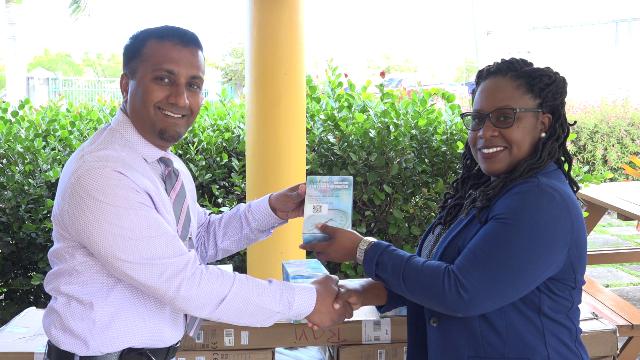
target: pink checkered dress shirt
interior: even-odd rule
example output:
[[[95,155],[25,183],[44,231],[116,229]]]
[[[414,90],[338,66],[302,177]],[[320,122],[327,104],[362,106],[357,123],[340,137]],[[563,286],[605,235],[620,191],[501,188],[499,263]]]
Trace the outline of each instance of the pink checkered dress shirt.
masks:
[[[213,215],[198,205],[193,179],[182,161],[173,154],[158,149],[141,137],[125,114],[119,111],[110,124],[99,130],[75,152],[64,167],[60,180],[52,214],[54,244],[48,255],[52,268],[45,278],[45,289],[52,297],[43,317],[43,326],[48,338],[59,347],[79,355],[98,355],[132,347],[164,347],[175,343],[184,335],[186,314],[216,321],[243,325],[266,326],[283,319],[302,319],[311,312],[315,304],[316,290],[309,285],[295,284],[272,280],[266,281],[204,265],[234,253],[271,234],[274,228],[283,223],[269,208],[267,196],[246,204],[241,204],[221,215]],[[166,193],[160,176],[161,166],[157,160],[161,156],[168,156],[184,178],[192,221],[190,229],[195,249],[187,249],[176,233],[176,225],[171,203]]]

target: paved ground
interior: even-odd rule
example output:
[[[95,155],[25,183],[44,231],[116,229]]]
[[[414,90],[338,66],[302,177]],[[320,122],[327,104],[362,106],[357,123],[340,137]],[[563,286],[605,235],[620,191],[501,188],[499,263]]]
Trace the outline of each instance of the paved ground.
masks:
[[[595,279],[621,297],[640,308],[640,263],[631,263],[629,264],[601,265],[588,266],[587,270],[587,274]],[[615,247],[640,247],[640,231],[638,231],[636,221],[630,221],[627,222],[616,219],[615,214],[607,214],[605,217],[588,237],[588,249],[597,249]],[[623,337],[618,344],[621,345],[624,341]]]
[[[640,263],[601,265],[588,266],[587,270],[587,274],[623,297],[629,297],[629,301],[639,304],[640,298],[634,295],[640,295]],[[615,247],[640,247],[640,233],[636,228],[636,221],[623,221],[616,219],[612,213],[605,216],[605,217],[588,237],[588,249],[597,249]]]

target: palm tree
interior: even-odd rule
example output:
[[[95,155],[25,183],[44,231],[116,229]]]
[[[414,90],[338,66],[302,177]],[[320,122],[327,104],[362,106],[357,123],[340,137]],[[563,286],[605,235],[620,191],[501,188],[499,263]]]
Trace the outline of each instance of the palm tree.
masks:
[[[71,16],[75,18],[79,17],[87,13],[88,11],[88,4],[87,0],[70,0],[69,7],[70,12],[71,10]]]
[[[6,65],[5,69],[6,79],[6,98],[9,102],[16,103],[26,96],[26,64],[18,50],[18,43],[17,22],[19,6],[22,0],[5,0],[4,13],[0,15],[4,15],[6,19],[7,37],[2,42],[6,41]]]

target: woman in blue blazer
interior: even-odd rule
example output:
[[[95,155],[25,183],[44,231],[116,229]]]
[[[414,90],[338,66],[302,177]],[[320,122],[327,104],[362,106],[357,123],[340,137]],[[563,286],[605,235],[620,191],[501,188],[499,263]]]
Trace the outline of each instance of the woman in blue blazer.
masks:
[[[408,313],[408,359],[452,360],[477,359],[589,359],[580,337],[579,308],[586,264],[586,232],[581,209],[575,195],[579,188],[571,174],[572,158],[565,144],[571,130],[565,114],[566,79],[552,69],[535,67],[528,60],[512,58],[489,65],[478,72],[473,93],[473,111],[460,115],[469,133],[462,156],[461,173],[444,196],[437,218],[426,231],[415,254],[406,253],[386,242],[362,236],[355,232],[324,225],[321,229],[332,238],[328,242],[302,245],[304,249],[315,251],[318,258],[337,262],[355,260],[363,264],[365,273],[372,279],[356,287],[343,286],[335,307],[345,300],[355,308],[364,305],[379,305],[383,312],[406,304]]]

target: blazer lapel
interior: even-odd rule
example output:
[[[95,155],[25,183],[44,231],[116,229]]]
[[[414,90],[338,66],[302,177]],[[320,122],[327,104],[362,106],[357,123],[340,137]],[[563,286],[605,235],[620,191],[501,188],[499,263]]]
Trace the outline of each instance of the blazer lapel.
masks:
[[[440,256],[442,255],[443,251],[451,240],[456,237],[458,232],[473,218],[475,217],[476,211],[475,209],[471,209],[465,217],[457,219],[444,235],[437,246],[432,258],[435,260],[440,260]]]

